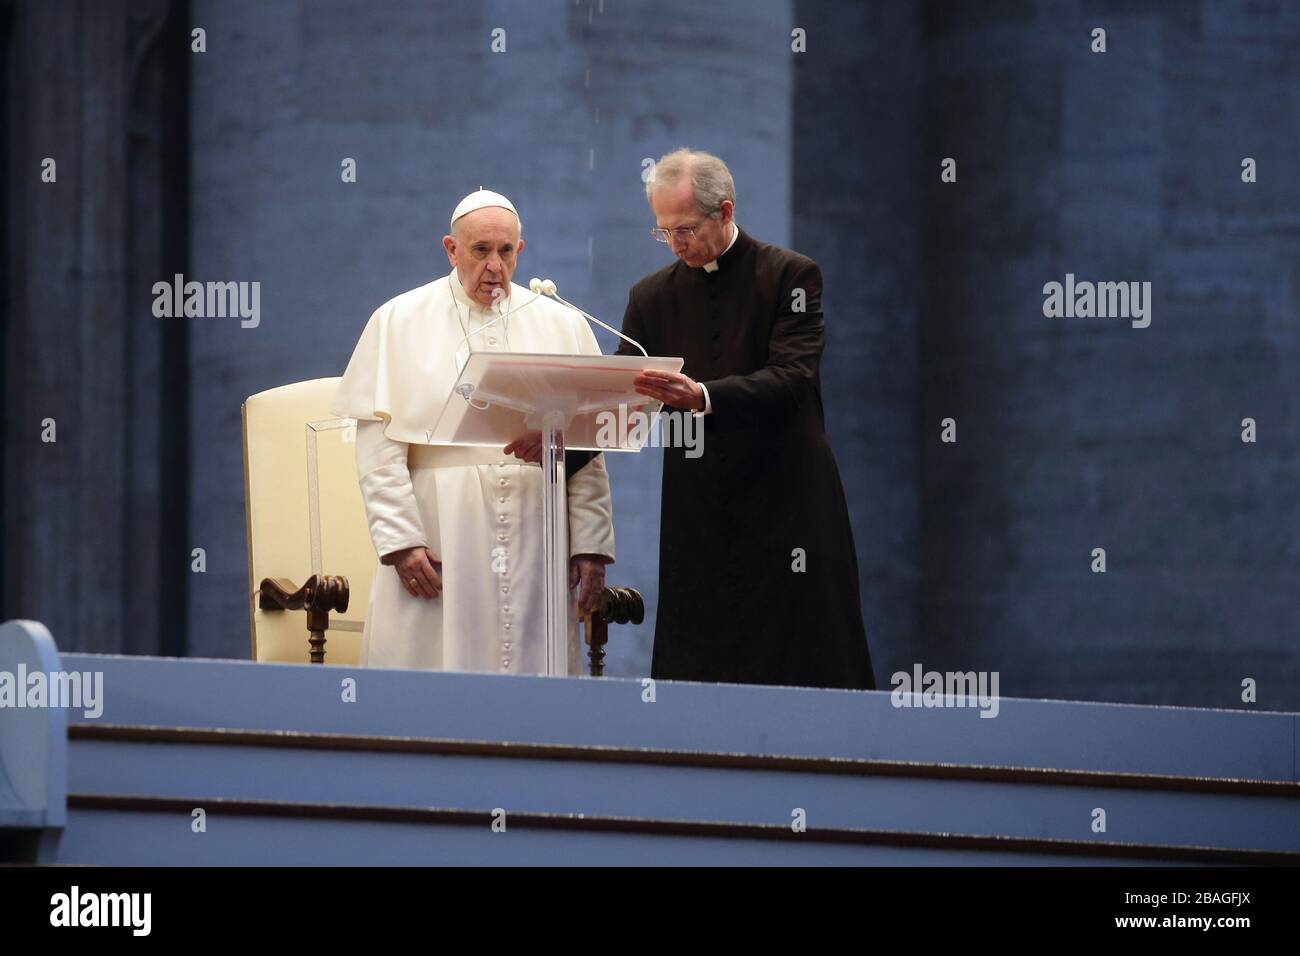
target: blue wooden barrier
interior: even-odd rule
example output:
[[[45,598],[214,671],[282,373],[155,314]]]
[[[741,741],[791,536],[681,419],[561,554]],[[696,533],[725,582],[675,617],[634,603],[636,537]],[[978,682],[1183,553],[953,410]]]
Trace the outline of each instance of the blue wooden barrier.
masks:
[[[102,713],[92,719],[70,709],[63,740],[52,713],[21,725],[24,744],[6,746],[0,769],[10,778],[30,779],[34,740],[49,745],[48,765],[67,759],[67,817],[21,818],[47,834],[45,856],[62,862],[186,865],[516,863],[698,864],[918,864],[1299,863],[1300,794],[1295,714],[1003,699],[991,720],[974,708],[898,708],[889,694],[608,679],[557,679],[70,654],[44,668],[103,674]],[[13,656],[5,647],[41,643],[29,622],[5,625],[0,671]]]

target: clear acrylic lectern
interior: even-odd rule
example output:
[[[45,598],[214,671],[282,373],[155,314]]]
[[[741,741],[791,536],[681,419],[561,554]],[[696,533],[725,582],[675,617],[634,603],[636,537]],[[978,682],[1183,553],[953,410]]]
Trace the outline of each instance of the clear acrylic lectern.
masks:
[[[545,655],[547,675],[567,675],[566,647],[568,627],[568,530],[566,484],[564,464],[565,450],[639,452],[651,432],[647,425],[663,406],[634,391],[632,380],[644,369],[678,372],[684,363],[682,358],[606,355],[471,352],[435,426],[427,435],[428,444],[501,448],[530,431],[542,431],[543,507],[543,556],[545,591]]]

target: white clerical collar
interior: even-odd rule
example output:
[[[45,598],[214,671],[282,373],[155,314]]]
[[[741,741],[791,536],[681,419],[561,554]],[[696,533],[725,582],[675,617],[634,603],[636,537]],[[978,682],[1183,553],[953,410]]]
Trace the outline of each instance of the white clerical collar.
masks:
[[[738,236],[739,230],[734,220],[730,223],[732,230],[731,238],[726,248],[718,258],[727,253],[734,244]],[[704,264],[702,268],[707,272],[713,272],[717,271],[719,267],[716,259]]]
[[[467,307],[472,311],[485,312],[500,312],[505,310],[508,306],[511,288],[511,284],[505,285],[506,293],[494,305],[485,306],[474,299],[465,291],[455,268],[450,271],[449,282],[453,295],[459,302]]]

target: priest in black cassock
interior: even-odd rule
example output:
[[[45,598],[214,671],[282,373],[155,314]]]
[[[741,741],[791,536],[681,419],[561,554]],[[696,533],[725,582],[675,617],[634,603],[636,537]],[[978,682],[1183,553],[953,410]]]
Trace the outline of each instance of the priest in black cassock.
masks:
[[[862,689],[875,688],[860,606],[856,552],[838,469],[825,432],[819,366],[823,346],[822,279],[818,264],[801,254],[762,242],[741,231],[734,222],[734,183],[725,163],[710,154],[681,149],[659,159],[647,184],[647,197],[656,222],[653,237],[668,244],[678,261],[641,279],[630,292],[622,330],[654,355],[683,356],[683,373],[647,371],[635,380],[638,391],[671,407],[703,414],[703,454],[689,459],[682,448],[664,448],[658,603],[651,676],[664,679]],[[635,354],[626,342],[619,352]]]

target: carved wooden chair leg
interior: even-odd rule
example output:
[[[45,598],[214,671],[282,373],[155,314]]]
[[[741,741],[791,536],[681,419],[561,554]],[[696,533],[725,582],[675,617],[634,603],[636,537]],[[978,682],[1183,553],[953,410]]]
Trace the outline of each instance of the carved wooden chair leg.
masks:
[[[585,640],[589,647],[588,656],[588,663],[589,675],[596,677],[603,676],[605,652],[604,648],[608,638],[608,621],[597,611],[584,617],[585,625]]]
[[[329,627],[329,612],[334,611],[341,613],[347,612],[349,600],[349,587],[346,577],[329,575],[312,575],[297,591],[289,580],[282,578],[264,578],[259,589],[259,606],[263,611],[280,610],[306,610],[311,662],[324,664],[325,659],[325,632]]]
[[[630,623],[638,625],[644,621],[644,601],[636,589],[606,587],[599,596],[597,610],[584,618],[585,641],[589,645],[588,660],[589,675],[597,677],[603,676],[604,668],[605,648],[608,638],[608,624],[613,623]]]

